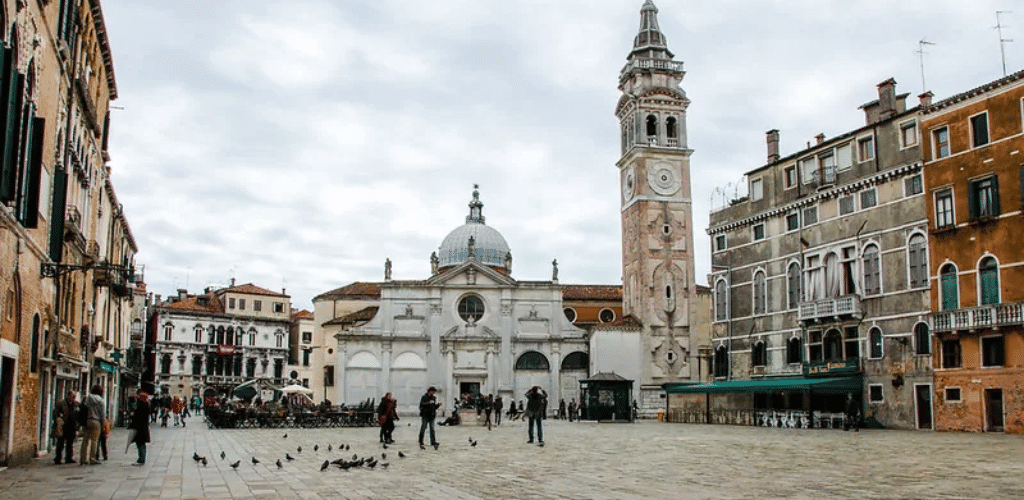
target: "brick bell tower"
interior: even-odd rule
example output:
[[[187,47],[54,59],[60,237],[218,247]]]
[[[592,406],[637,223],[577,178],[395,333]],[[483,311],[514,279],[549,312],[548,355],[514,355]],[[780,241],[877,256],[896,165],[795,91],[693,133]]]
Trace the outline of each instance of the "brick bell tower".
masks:
[[[623,309],[642,323],[640,401],[642,413],[649,414],[664,407],[661,383],[700,380],[695,360],[697,339],[691,333],[690,297],[695,291],[690,170],[691,149],[687,146],[686,111],[690,102],[679,85],[684,76],[683,63],[675,61],[658,24],[658,9],[651,0],[642,5],[640,28],[620,75],[618,87],[622,94],[615,109],[620,125],[622,155],[617,164],[620,171],[623,273]]]

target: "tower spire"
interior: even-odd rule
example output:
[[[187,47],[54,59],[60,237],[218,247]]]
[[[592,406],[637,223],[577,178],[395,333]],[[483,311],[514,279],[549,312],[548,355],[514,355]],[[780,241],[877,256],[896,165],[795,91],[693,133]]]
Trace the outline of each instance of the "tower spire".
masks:
[[[482,214],[483,203],[479,199],[479,185],[474,183],[473,200],[469,203],[470,213],[466,218],[466,223],[474,223],[485,224],[485,218]]]
[[[660,30],[657,18],[658,10],[652,0],[646,0],[641,9],[641,22],[638,34],[634,40],[633,50],[628,58],[632,59],[636,56],[661,59],[671,59],[675,56],[668,50],[666,38]]]

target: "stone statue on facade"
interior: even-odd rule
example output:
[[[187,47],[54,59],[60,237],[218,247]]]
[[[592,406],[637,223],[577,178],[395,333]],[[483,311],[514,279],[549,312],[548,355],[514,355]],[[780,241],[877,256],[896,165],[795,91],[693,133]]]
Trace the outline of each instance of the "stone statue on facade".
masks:
[[[475,238],[470,235],[467,246],[468,258],[471,260],[475,259],[476,255],[475,254]]]
[[[431,269],[431,274],[435,276],[438,272],[439,264],[439,260],[436,252],[432,252],[430,257]]]
[[[554,259],[552,263],[553,268],[552,271],[552,281],[557,282],[558,280],[558,266],[557,259]]]
[[[506,255],[504,263],[504,266],[507,274],[511,275],[512,261],[512,255],[510,250]]]
[[[385,265],[385,281],[391,281],[392,277],[392,263],[389,258],[386,258]]]

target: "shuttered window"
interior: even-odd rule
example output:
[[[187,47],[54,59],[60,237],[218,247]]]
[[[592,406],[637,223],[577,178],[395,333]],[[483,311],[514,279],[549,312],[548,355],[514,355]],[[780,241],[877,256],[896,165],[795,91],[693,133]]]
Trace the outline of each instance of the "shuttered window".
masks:
[[[986,305],[999,303],[999,282],[998,265],[995,259],[991,257],[987,257],[979,264],[981,304]]]
[[[941,310],[946,311],[950,311],[958,309],[958,280],[956,267],[952,265],[946,265],[941,272]]]
[[[864,283],[864,288],[865,294],[870,295],[879,294],[881,291],[879,254],[877,245],[870,245],[864,250],[863,257]]]
[[[927,257],[927,247],[925,237],[917,233],[909,239],[908,246],[908,260],[910,283],[910,288],[915,288],[927,286],[928,280]]]

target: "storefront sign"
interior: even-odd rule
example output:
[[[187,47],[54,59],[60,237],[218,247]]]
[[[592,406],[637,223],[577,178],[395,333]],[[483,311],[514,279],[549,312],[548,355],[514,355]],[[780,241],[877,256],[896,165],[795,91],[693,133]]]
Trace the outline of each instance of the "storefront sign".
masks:
[[[225,355],[229,356],[235,354],[235,346],[229,345],[220,344],[218,347],[218,355]]]
[[[807,363],[803,364],[803,371],[805,376],[847,374],[858,373],[858,364],[856,359],[849,359],[851,360],[821,362]]]

